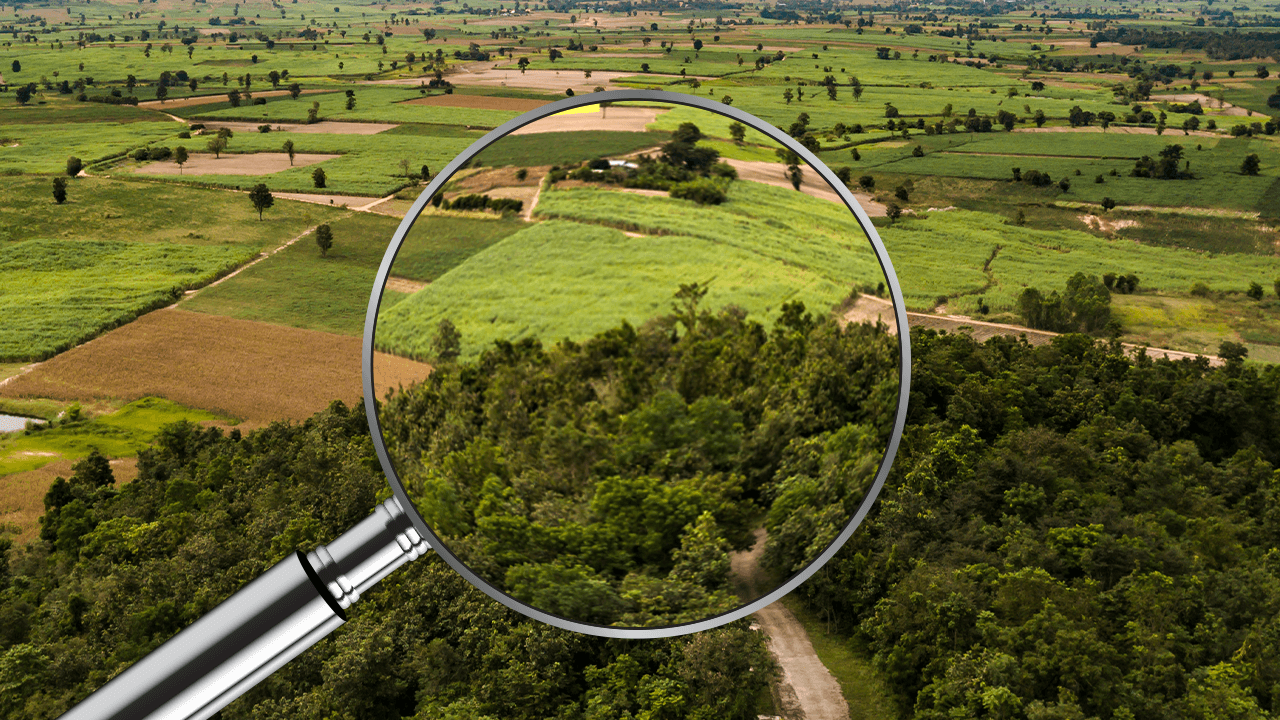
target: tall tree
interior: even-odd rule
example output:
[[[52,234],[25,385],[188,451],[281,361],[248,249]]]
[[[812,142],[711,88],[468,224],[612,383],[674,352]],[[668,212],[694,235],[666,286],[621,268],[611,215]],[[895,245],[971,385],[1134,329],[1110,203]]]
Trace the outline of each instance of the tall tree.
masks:
[[[321,224],[316,228],[315,235],[315,241],[321,252],[321,257],[326,257],[328,251],[333,247],[333,236],[331,228],[328,224]]]
[[[60,176],[53,179],[53,196],[57,204],[62,204],[67,200],[66,183],[66,178]]]
[[[274,203],[274,198],[265,183],[259,183],[253,187],[249,194],[250,199],[255,209],[258,211],[261,222],[262,216],[264,210],[270,208]]]
[[[189,160],[189,154],[187,148],[184,146],[178,146],[175,150],[173,155],[175,163],[178,165],[181,175],[183,165]]]

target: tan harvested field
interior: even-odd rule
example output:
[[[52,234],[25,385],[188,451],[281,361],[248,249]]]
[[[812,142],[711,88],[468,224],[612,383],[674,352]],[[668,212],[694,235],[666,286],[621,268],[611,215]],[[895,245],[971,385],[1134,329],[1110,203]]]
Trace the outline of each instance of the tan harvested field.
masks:
[[[1249,116],[1249,111],[1244,108],[1238,107],[1200,93],[1185,93],[1182,94],[1151,96],[1151,102],[1158,102],[1185,103],[1198,102],[1206,110],[1214,110],[1217,114],[1237,116]]]
[[[408,100],[400,104],[411,105],[421,105],[475,109],[499,110],[523,112],[535,109],[549,103],[540,100],[471,95],[445,94]]]
[[[173,108],[177,108],[222,102],[227,101],[227,97],[225,93],[217,95],[207,95],[161,101],[156,100],[138,102],[138,107]],[[252,97],[277,97],[290,94],[288,90],[268,90],[264,91],[251,91]],[[302,94],[325,93],[333,93],[332,89],[311,89],[302,90]]]
[[[190,154],[189,160],[180,168],[174,161],[162,161],[149,163],[133,170],[138,174],[165,175],[266,175],[287,170],[291,167],[304,167],[340,157],[340,155],[297,153],[291,165],[289,156],[285,153],[261,153],[229,154],[224,158],[205,153]]]
[[[61,459],[45,465],[37,469],[8,475],[0,479],[0,526],[15,526],[20,530],[14,539],[18,545],[35,539],[39,530],[39,519],[45,511],[43,500],[51,485],[58,476],[69,477],[72,473],[72,467],[79,459]],[[118,485],[131,481],[137,476],[137,459],[130,457],[110,460],[111,468]]]
[[[547,117],[513,131],[510,135],[521,135],[557,132],[590,131],[598,130],[609,131],[644,132],[648,124],[653,122],[657,115],[666,111],[658,108],[632,107],[609,107],[603,112],[558,113]]]
[[[258,428],[276,420],[304,420],[338,398],[351,405],[361,398],[360,338],[165,308],[146,315],[135,321],[54,358],[0,388],[0,398],[40,397],[84,402],[106,397],[128,401],[156,395],[190,407],[200,408],[242,419],[242,428]],[[430,368],[425,364],[378,353],[375,365],[380,392],[426,377]]]
[[[302,134],[325,134],[372,135],[396,128],[398,124],[384,123],[332,121],[322,121],[314,124],[290,123],[216,122],[204,121],[205,129],[215,131],[225,127],[237,132],[256,133],[261,124],[270,124],[273,131],[284,131]]]

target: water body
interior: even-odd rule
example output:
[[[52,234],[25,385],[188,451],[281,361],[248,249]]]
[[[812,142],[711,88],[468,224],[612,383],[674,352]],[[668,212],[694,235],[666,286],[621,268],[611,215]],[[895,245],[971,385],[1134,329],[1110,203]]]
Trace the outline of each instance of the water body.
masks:
[[[28,421],[43,422],[37,419],[26,417],[0,414],[0,433],[6,433],[24,430]]]

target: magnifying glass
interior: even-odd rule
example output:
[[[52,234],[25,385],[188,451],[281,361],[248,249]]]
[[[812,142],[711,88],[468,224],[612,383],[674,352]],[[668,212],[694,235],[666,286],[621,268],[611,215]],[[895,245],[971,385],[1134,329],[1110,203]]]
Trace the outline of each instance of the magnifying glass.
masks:
[[[366,318],[363,351],[364,397],[375,449],[394,495],[333,543],[287,558],[62,716],[71,719],[207,718],[344,622],[346,608],[397,567],[432,550],[491,598],[531,618],[571,631],[611,638],[661,638],[710,629],[751,614],[797,587],[832,557],[865,517],[886,478],[903,431],[909,385],[910,349],[902,294],[887,254],[870,220],[843,182],[799,140],[731,106],[676,92],[621,90],[568,98],[520,116],[485,136],[447,166],[426,188],[398,227],[379,269]],[[385,353],[425,361],[431,368],[419,381],[378,396],[378,358]]]

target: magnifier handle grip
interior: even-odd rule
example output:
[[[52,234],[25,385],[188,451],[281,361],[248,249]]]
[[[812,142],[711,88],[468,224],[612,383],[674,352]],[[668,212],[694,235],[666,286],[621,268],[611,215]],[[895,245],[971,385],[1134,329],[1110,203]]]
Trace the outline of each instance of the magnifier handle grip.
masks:
[[[300,551],[286,558],[132,666],[62,716],[62,720],[205,720],[345,622],[345,610],[367,589],[401,565],[424,554],[431,547],[417,534],[399,504],[393,498],[377,506],[374,513],[330,544],[303,555]]]

